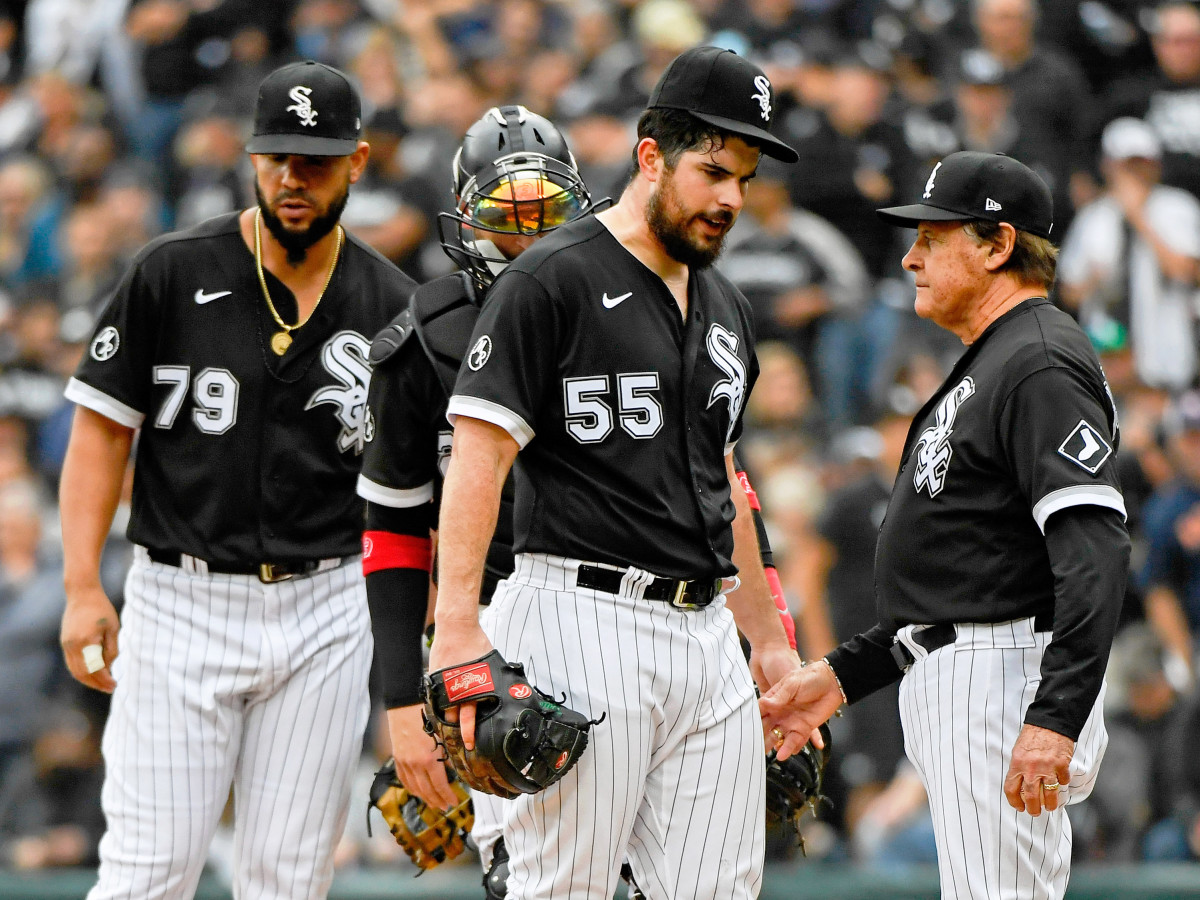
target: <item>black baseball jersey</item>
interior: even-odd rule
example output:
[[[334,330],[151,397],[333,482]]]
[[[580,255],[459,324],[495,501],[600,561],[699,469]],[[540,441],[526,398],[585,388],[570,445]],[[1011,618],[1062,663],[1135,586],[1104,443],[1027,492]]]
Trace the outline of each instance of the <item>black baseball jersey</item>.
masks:
[[[851,702],[901,676],[888,651],[897,628],[907,624],[996,623],[1033,616],[1040,629],[1055,631],[1041,664],[1042,681],[1024,720],[1074,738],[1080,733],[1099,691],[1123,596],[1129,548],[1124,505],[1113,457],[1119,441],[1115,407],[1100,365],[1086,336],[1072,319],[1043,298],[1023,302],[995,321],[965,352],[939,390],[914,418],[877,545],[874,586],[880,623],[827,655]]]
[[[129,538],[157,550],[179,551],[219,564],[295,561],[354,554],[360,549],[363,507],[354,489],[363,450],[374,426],[366,414],[370,337],[398,313],[416,285],[391,263],[349,234],[324,297],[282,358],[275,355],[267,344],[276,327],[267,309],[257,277],[253,254],[240,235],[237,214],[228,214],[153,241],[140,252],[100,318],[90,346],[66,392],[68,398],[129,427],[139,427]],[[284,321],[296,321],[297,308],[290,290],[265,270],[271,298]]]
[[[440,509],[442,482],[449,460],[453,432],[446,418],[448,400],[480,310],[474,283],[463,273],[452,273],[418,287],[405,311],[377,336],[372,346],[373,371],[367,405],[376,428],[364,452],[357,492],[369,501],[387,507],[404,509],[431,501]],[[511,479],[506,486],[497,524],[489,549],[481,601],[487,602],[498,581],[513,571]]]
[[[515,551],[538,552],[640,568],[665,577],[702,578],[733,574],[732,504],[724,457],[740,434],[743,403],[758,373],[749,303],[724,277],[712,269],[691,271],[687,323],[666,285],[617,241],[603,224],[590,217],[557,230],[511,263],[489,291],[448,410],[449,417],[464,415],[502,426],[523,449],[516,462]]]
[[[877,545],[876,594],[880,621],[898,626],[911,623],[997,622],[1054,612],[1055,587],[1043,535],[1048,517],[1064,508],[1090,504],[1125,512],[1113,455],[1117,445],[1116,411],[1103,373],[1087,337],[1071,318],[1042,298],[1024,302],[997,320],[966,350],[943,385],[915,417]]]

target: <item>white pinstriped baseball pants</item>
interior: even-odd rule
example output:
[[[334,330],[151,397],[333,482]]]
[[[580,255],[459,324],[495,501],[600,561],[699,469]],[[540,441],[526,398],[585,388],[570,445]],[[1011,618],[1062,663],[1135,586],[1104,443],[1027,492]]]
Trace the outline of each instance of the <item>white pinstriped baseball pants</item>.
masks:
[[[1034,818],[1009,806],[1002,788],[1022,722],[1040,684],[1040,663],[1051,634],[1034,630],[1033,619],[1021,619],[1001,624],[958,624],[956,642],[929,653],[911,638],[912,625],[900,630],[899,636],[916,659],[901,683],[899,701],[907,754],[920,774],[928,793],[935,831],[942,897],[960,900],[1059,900],[1065,895],[1070,867],[1072,832],[1065,805]],[[1108,741],[1102,714],[1104,687],[1077,741],[1071,765],[1071,780],[1060,795],[1070,805],[1090,795]]]
[[[154,900],[192,898],[232,785],[234,792],[234,896],[240,900],[317,900],[326,896],[333,876],[332,853],[345,828],[352,771],[359,757],[369,709],[368,682],[373,644],[360,565],[353,563],[298,579],[263,585],[255,576],[198,574],[151,562],[140,547],[128,577],[114,677],[118,681],[102,743],[107,770],[101,799],[109,828],[101,841],[99,879],[87,900]]]
[[[587,750],[569,774],[545,791],[503,802],[503,837],[511,858],[507,900],[610,900],[616,887],[622,860],[627,860],[642,891],[656,900],[748,900],[760,892],[764,852],[764,747],[752,680],[737,638],[733,618],[721,598],[703,610],[683,611],[667,603],[638,599],[641,588],[633,584],[617,595],[575,587],[578,562],[540,554],[521,554],[514,575],[500,585],[480,621],[496,648],[508,659],[523,662],[532,683],[593,719],[607,716],[592,732]]]

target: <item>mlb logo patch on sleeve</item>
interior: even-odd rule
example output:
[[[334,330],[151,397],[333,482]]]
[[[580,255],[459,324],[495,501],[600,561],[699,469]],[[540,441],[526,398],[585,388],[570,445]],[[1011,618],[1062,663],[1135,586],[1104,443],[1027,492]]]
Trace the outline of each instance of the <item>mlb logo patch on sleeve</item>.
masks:
[[[1113,452],[1111,446],[1101,435],[1098,430],[1081,419],[1058,449],[1059,454],[1074,462],[1092,474],[1096,473]]]

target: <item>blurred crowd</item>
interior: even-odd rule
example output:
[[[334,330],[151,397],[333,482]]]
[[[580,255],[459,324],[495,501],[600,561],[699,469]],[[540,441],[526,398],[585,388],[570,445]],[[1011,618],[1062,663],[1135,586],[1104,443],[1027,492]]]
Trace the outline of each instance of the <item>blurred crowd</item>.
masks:
[[[1193,3],[1130,0],[758,0],[0,0],[0,866],[22,869],[93,864],[99,833],[100,738],[108,698],[73,686],[56,643],[63,600],[56,488],[72,412],[61,391],[87,344],[95,317],[137,249],[155,236],[255,202],[243,142],[258,80],[282,61],[310,57],[345,69],[360,85],[371,158],[342,221],[420,282],[451,268],[438,243],[438,214],[452,202],[449,162],[467,127],[492,104],[519,102],[563,127],[594,197],[617,196],[628,174],[635,121],[663,67],[684,48],[707,41],[752,57],[769,73],[783,138],[800,151],[795,167],[763,161],[719,265],[756,310],[762,375],[749,401],[743,449],[769,521],[770,535],[807,658],[873,624],[872,568],[875,537],[911,418],[964,349],[953,337],[912,314],[912,288],[899,263],[909,237],[875,218],[874,208],[915,199],[936,159],[961,148],[1010,153],[1036,169],[1052,188],[1062,249],[1055,300],[1079,318],[1099,351],[1121,416],[1120,465],[1135,550],[1121,626],[1112,654],[1106,703],[1111,743],[1093,798],[1071,809],[1080,860],[1198,860],[1200,852],[1200,696],[1195,680],[1200,619],[1200,394],[1197,388],[1200,254],[1200,11]],[[892,866],[935,859],[922,786],[904,759],[894,691],[884,691],[833,721],[835,758],[820,819],[806,819],[808,857]],[[387,833],[369,842],[353,815],[342,865],[400,864]],[[118,604],[130,548],[116,527],[105,558],[106,584]],[[364,780],[387,750],[377,729],[364,749]]]

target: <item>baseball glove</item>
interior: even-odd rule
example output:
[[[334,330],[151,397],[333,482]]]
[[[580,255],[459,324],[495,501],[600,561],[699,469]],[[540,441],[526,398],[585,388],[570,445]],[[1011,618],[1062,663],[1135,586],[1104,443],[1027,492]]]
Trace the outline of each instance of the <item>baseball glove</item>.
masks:
[[[563,777],[574,766],[586,748],[591,727],[603,719],[592,721],[529,684],[522,665],[508,662],[495,649],[480,659],[431,673],[425,680],[425,729],[434,736],[460,778],[471,788],[505,798],[539,792]],[[477,702],[474,749],[466,750],[458,723],[447,721],[446,710],[467,701]]]
[[[465,848],[465,840],[474,823],[473,805],[466,787],[449,770],[447,774],[451,789],[458,798],[457,805],[445,812],[429,805],[408,790],[397,777],[394,760],[390,759],[376,772],[371,788],[368,809],[368,831],[370,835],[370,808],[378,808],[396,841],[418,867],[424,871],[461,854]]]
[[[784,829],[800,838],[799,821],[805,809],[810,808],[816,815],[817,805],[827,800],[821,792],[824,771],[830,755],[831,738],[828,726],[823,724],[819,728],[825,744],[824,749],[817,749],[810,740],[802,749],[781,762],[773,749],[767,756],[766,771],[766,826]]]

